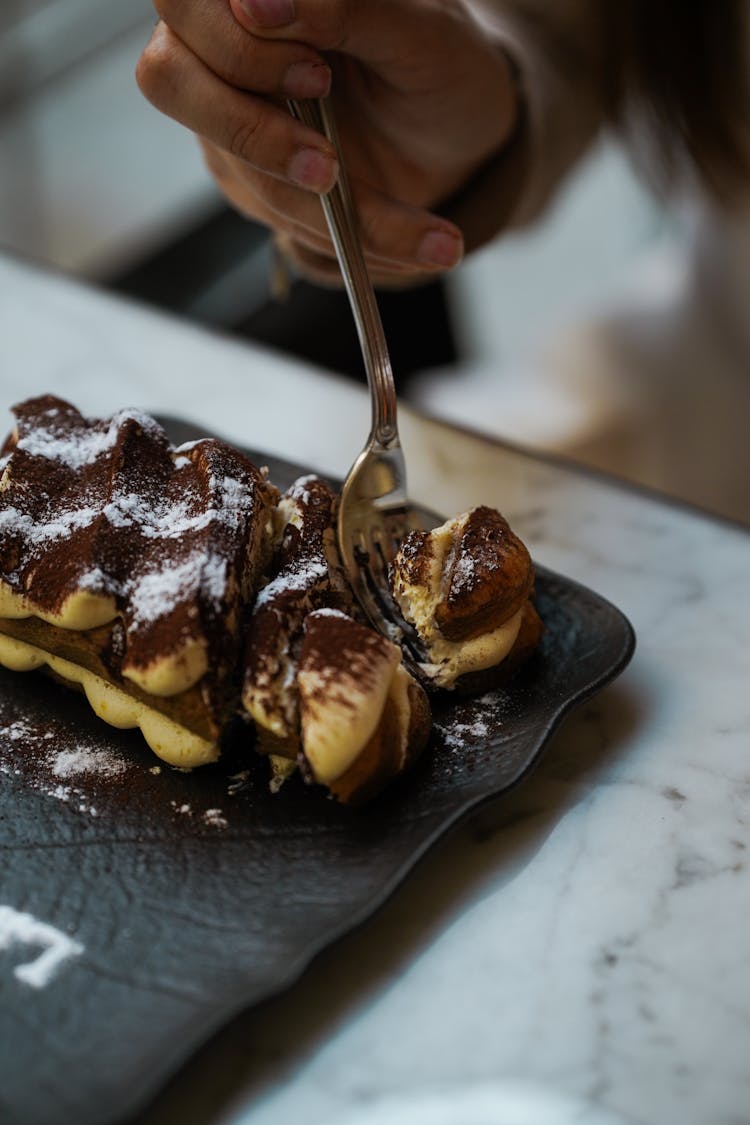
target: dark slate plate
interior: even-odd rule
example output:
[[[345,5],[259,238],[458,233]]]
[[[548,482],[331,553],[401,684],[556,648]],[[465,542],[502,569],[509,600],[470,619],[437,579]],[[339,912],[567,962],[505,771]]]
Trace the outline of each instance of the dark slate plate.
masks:
[[[0,997],[0,1120],[6,1125],[103,1125],[125,1118],[146,1102],[189,1055],[232,1015],[291,984],[318,951],[375,912],[426,851],[461,817],[525,778],[565,713],[621,672],[633,653],[633,629],[617,609],[587,589],[540,568],[536,602],[547,627],[540,653],[509,687],[473,701],[442,700],[436,710],[432,748],[413,773],[364,810],[345,810],[294,780],[276,798],[267,793],[264,763],[239,760],[189,774],[158,767],[134,733],[116,731],[97,720],[80,698],[40,676],[0,672]],[[38,964],[49,932],[30,930],[32,918],[75,940],[84,950],[61,961],[52,974]],[[302,469],[251,453],[283,487]],[[192,427],[169,421],[177,441],[197,436]],[[23,979],[29,965],[49,982],[36,988]]]

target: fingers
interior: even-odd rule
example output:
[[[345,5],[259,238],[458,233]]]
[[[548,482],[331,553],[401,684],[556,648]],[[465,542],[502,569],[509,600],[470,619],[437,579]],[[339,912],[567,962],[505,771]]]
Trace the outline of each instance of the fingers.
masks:
[[[227,3],[212,0],[155,0],[155,6],[162,20],[192,52],[198,56],[218,76],[235,87],[262,94],[300,98],[324,97],[330,89],[330,69],[317,51],[299,42],[262,42],[244,29],[233,16]]]
[[[404,36],[423,36],[429,20],[425,18],[428,10],[424,5],[404,4],[402,0],[329,0],[324,3],[317,0],[230,0],[231,11],[238,22],[252,33],[308,43],[323,51],[342,51],[367,62],[382,62],[384,57],[394,57],[393,29],[398,27],[401,49]]]
[[[392,126],[408,130],[420,149],[419,132],[425,133],[424,142],[434,150],[435,122],[442,121],[448,132],[457,131],[463,148],[472,148],[486,157],[508,140],[518,119],[519,107],[512,69],[506,56],[467,4],[412,0],[228,0],[232,16],[253,37],[269,44],[303,42],[322,52],[330,52],[333,63],[345,55],[364,66],[371,91],[387,99],[403,94]],[[431,123],[422,130],[413,128],[416,120]]]
[[[228,84],[191,51],[172,29],[160,22],[139,64],[137,75],[140,88],[153,104],[204,139],[209,167],[227,196],[240,210],[277,231],[283,231],[312,253],[333,259],[333,251],[317,193],[329,191],[339,174],[334,150],[326,138],[296,122],[283,107]],[[451,268],[464,252],[460,230],[426,210],[400,203],[355,178],[352,187],[359,213],[368,265],[379,274],[397,275],[416,271],[422,273]]]
[[[463,256],[463,240],[460,230],[450,222],[421,209],[396,202],[360,180],[352,179],[351,187],[360,222],[360,229],[368,267],[376,275],[427,274],[452,268]],[[308,193],[244,167],[213,146],[204,144],[204,151],[208,165],[225,194],[239,210],[288,237],[311,253],[333,260],[334,253],[319,200]]]
[[[339,173],[334,149],[324,137],[295,121],[284,109],[226,83],[198,58],[165,23],[159,23],[138,64],[137,79],[142,92],[157,108],[228,153],[271,177],[282,178],[311,191],[322,192],[330,189]]]
[[[277,235],[276,244],[286,260],[291,263],[297,272],[309,281],[331,288],[340,288],[343,281],[337,261],[327,256],[313,251],[289,238]],[[381,266],[370,264],[368,271],[373,284],[381,288],[403,288],[425,280],[424,271],[404,268],[396,269],[388,265]]]
[[[435,142],[435,91],[445,84],[437,53],[427,49],[434,38],[449,55],[457,45],[451,5],[410,0],[294,0],[294,8],[285,0],[235,0],[154,0],[161,19],[139,63],[136,77],[143,93],[156,107],[202,137],[209,167],[230,201],[240,210],[287,237],[297,254],[325,264],[336,261],[317,194],[331,190],[339,173],[335,151],[327,139],[293,119],[281,102],[285,97],[313,97],[326,93],[332,77],[320,50],[346,50],[380,65],[352,70],[336,59],[336,103],[368,265],[376,279],[406,279],[449,269],[463,257],[463,240],[458,228],[426,209],[455,190],[454,180],[442,172],[447,123],[442,113]],[[474,114],[460,112],[458,135],[461,149]],[[480,163],[491,144],[470,155],[463,163]],[[258,11],[267,26],[257,27]],[[362,120],[370,123],[363,138]],[[371,85],[378,78],[378,98]]]
[[[343,280],[338,261],[325,254],[310,250],[304,243],[290,239],[280,247],[285,251],[285,255],[289,260],[305,278],[323,285],[341,287]],[[413,264],[407,265],[367,258],[368,274],[373,285],[378,288],[401,288],[429,282],[440,272]]]
[[[467,63],[467,48],[488,38],[462,3],[426,2],[422,0],[258,0],[229,0],[231,13],[239,24],[253,35],[269,41],[303,42],[321,51],[343,53],[364,63],[396,82],[412,88],[433,84],[436,76],[443,85]],[[485,55],[488,71],[493,65],[493,51]],[[471,54],[472,66],[477,65],[478,55]]]

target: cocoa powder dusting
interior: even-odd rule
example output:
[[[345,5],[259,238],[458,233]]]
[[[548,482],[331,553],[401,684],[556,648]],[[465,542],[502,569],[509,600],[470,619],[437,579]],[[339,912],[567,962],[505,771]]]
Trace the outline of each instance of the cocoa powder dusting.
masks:
[[[193,638],[204,639],[209,647],[221,645],[246,565],[275,492],[249,460],[223,442],[206,439],[175,450],[160,425],[137,410],[120,411],[108,420],[86,420],[70,403],[46,395],[16,406],[17,432],[5,443],[5,487],[0,496],[0,573],[8,586],[44,612],[56,614],[75,590],[113,598],[125,630],[111,660],[142,668]]]

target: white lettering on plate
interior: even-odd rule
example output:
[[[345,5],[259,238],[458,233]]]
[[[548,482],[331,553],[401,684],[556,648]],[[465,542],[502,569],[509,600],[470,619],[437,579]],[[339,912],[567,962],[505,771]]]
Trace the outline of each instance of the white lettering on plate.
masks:
[[[24,984],[39,989],[46,986],[66,960],[80,955],[85,951],[83,946],[56,928],[35,918],[31,914],[20,912],[7,905],[0,905],[0,951],[8,950],[15,945],[26,945],[41,948],[41,952],[33,959],[15,967],[13,971],[15,977]]]

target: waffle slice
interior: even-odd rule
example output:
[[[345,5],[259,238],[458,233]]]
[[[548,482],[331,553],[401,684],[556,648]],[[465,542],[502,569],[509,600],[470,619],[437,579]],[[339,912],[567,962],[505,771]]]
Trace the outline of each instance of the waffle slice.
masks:
[[[245,605],[253,596],[269,558],[271,514],[277,495],[259,470],[228,444],[207,439],[174,449],[156,421],[136,411],[123,411],[106,420],[87,420],[64,401],[46,395],[15,407],[17,426],[3,448],[0,484],[0,662],[19,669],[46,666],[59,677],[84,689],[98,715],[119,726],[139,726],[157,754],[176,765],[189,766],[215,759],[220,731],[236,703],[240,631]]]

